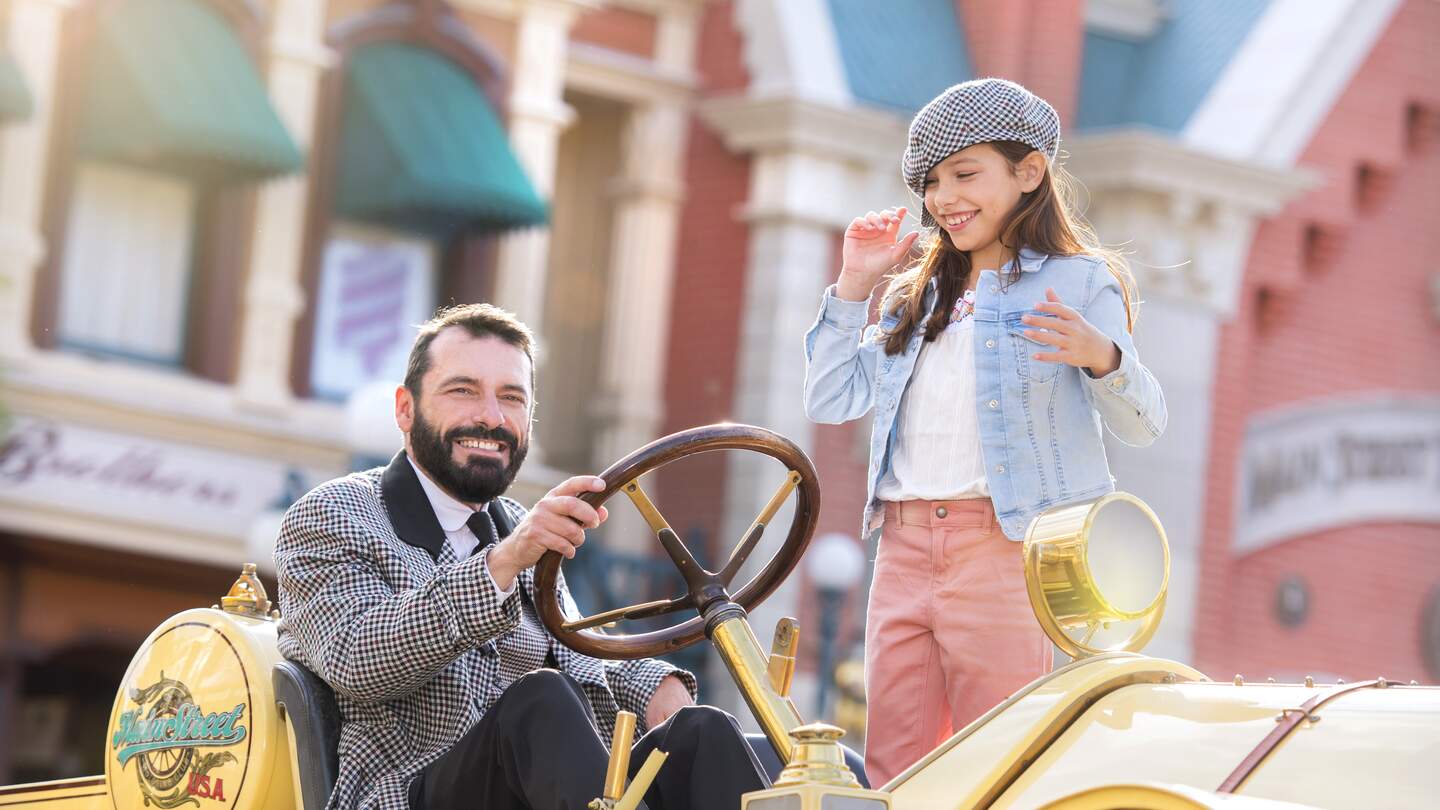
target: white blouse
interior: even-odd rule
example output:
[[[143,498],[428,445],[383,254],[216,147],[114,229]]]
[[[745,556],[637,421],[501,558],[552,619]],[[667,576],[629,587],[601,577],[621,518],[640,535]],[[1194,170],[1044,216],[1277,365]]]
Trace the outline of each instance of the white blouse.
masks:
[[[877,485],[877,498],[887,501],[920,500],[950,500],[986,498],[990,495],[980,443],[976,398],[973,319],[968,317],[950,324],[934,341],[923,345],[899,407],[897,418],[897,441],[891,452],[890,470]]]

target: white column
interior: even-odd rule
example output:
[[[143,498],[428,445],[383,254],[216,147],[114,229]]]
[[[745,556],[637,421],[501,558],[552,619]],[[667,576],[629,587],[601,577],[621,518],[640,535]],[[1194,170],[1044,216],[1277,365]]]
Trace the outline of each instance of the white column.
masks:
[[[1164,388],[1169,417],[1166,433],[1150,447],[1132,448],[1107,436],[1107,456],[1120,488],[1141,497],[1155,510],[1166,529],[1171,552],[1171,576],[1164,620],[1145,653],[1183,661],[1191,660],[1199,585],[1199,557],[1203,531],[1214,385],[1221,327],[1234,315],[1255,227],[1309,185],[1305,174],[1212,157],[1159,136],[1124,132],[1073,139],[1069,166],[1091,193],[1090,218],[1103,242],[1126,243],[1144,302],[1134,338],[1141,358]]]
[[[703,7],[708,0],[682,0],[662,6],[659,16],[655,37],[654,60],[657,66],[669,70],[682,72],[693,70]]]
[[[750,217],[750,235],[735,406],[735,421],[767,428],[791,439],[808,453],[813,451],[816,426],[805,417],[801,395],[805,364],[800,340],[813,321],[820,297],[835,264],[836,225],[809,217],[755,208]],[[736,543],[781,482],[785,471],[779,464],[753,453],[736,453],[729,463],[725,493],[726,506],[719,549]],[[801,578],[793,575],[754,615],[758,635],[765,639],[777,619],[796,612]],[[773,555],[783,541],[793,512],[787,505],[754,553],[745,579]],[[786,161],[782,156],[759,157],[759,163]]]
[[[615,210],[602,352],[599,396],[595,408],[600,435],[596,448],[598,470],[658,437],[664,414],[664,387],[673,282],[678,272],[675,261],[683,196],[683,162],[687,142],[689,111],[682,99],[668,97],[633,107],[628,114],[622,144],[623,167],[615,193]],[[656,63],[661,68],[684,72],[692,66],[698,33],[698,6],[675,3],[660,18],[656,36]],[[641,552],[654,547],[647,530],[635,509],[612,509],[607,537],[618,547]]]
[[[600,392],[593,409],[600,433],[594,461],[598,470],[658,437],[663,414],[664,383],[672,287],[676,273],[675,258],[682,200],[681,165],[688,119],[686,111],[677,104],[659,104],[632,109],[626,124],[623,144],[625,168],[617,190],[600,374]],[[613,509],[609,536],[618,546],[637,551],[648,550],[647,532],[634,509]]]
[[[510,70],[512,82],[508,128],[510,143],[536,191],[547,201],[553,199],[557,150],[561,132],[574,118],[574,110],[563,102],[563,81],[569,29],[576,15],[586,6],[576,0],[526,0],[517,19],[516,56]],[[505,235],[499,245],[494,303],[517,314],[535,332],[541,335],[550,233],[548,228],[532,228]]]
[[[48,249],[41,229],[55,99],[62,24],[65,13],[74,5],[74,0],[11,0],[6,47],[20,68],[35,102],[31,118],[0,127],[0,357],[19,358],[34,350],[30,334],[35,277]]]
[[[808,453],[814,448],[815,427],[805,416],[801,397],[805,364],[801,339],[813,322],[824,287],[837,269],[839,233],[854,214],[903,200],[893,157],[904,147],[905,122],[880,113],[793,98],[740,98],[707,100],[700,111],[706,122],[721,133],[729,149],[752,152],[750,194],[745,214],[750,226],[734,420],[763,427],[788,437]],[[784,478],[781,465],[754,454],[735,454],[727,467],[724,516],[718,546],[724,548],[737,541]],[[792,575],[751,617],[758,636],[765,639],[780,616],[797,615],[801,577]],[[785,536],[794,509],[788,505],[776,518],[739,580],[745,581],[775,553]],[[814,678],[797,677],[796,700],[808,701]],[[728,676],[712,672],[711,687],[729,691]],[[739,700],[727,694],[715,698],[719,705]]]
[[[303,257],[309,202],[307,172],[269,180],[259,190],[255,216],[255,233],[245,291],[235,396],[245,405],[282,411],[292,403],[291,369],[296,321],[304,308]],[[269,95],[286,127],[304,154],[313,154],[317,123],[317,112],[324,71],[334,63],[334,54],[324,46],[326,0],[280,0],[274,11],[267,76]]]
[[[816,428],[805,416],[801,395],[805,363],[800,339],[813,322],[822,291],[835,268],[838,224],[815,217],[812,211],[751,206],[748,217],[750,228],[734,417],[737,422],[764,427],[790,439],[813,457]],[[731,453],[725,483],[725,509],[717,549],[733,547],[783,480],[785,468],[775,461],[753,453]],[[815,174],[827,171],[802,155],[794,153],[756,156],[751,175],[762,188],[785,176],[784,186],[798,188],[823,179]],[[766,641],[779,618],[798,615],[803,580],[799,568],[750,616],[757,635]],[[735,585],[748,581],[776,552],[785,539],[793,516],[793,498],[777,515]],[[811,706],[814,681],[809,675],[796,678],[795,696],[800,705]],[[843,178],[843,167],[831,165],[828,173]]]

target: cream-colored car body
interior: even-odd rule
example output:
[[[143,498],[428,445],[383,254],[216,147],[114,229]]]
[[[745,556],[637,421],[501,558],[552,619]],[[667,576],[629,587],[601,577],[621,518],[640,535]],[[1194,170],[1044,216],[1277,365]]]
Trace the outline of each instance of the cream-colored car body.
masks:
[[[1272,752],[1233,795],[1216,794],[1215,789],[1277,725],[1277,716],[1339,686],[1213,682],[1181,663],[1117,652],[1080,661],[1048,674],[965,729],[883,789],[893,810],[959,810],[973,808],[1216,808],[1270,810],[1295,807],[1376,809],[1440,807],[1440,687],[1392,685],[1355,689],[1325,704]],[[0,807],[33,810],[142,810],[163,805],[234,810],[298,810],[294,741],[272,691],[270,669],[279,660],[273,620],[207,609],[182,612],[161,625],[141,647],[121,683],[105,741],[107,772],[99,777],[0,788]],[[136,730],[134,718],[146,716],[157,700],[168,700],[159,716],[188,718],[189,728]],[[183,684],[184,703],[176,686],[153,693],[161,682]]]

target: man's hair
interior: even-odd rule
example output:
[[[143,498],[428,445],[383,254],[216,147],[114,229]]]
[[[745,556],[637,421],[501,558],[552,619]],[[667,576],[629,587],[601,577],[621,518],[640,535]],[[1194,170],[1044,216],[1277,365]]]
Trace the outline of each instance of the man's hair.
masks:
[[[531,389],[535,388],[534,337],[530,329],[512,313],[486,303],[475,303],[442,308],[428,321],[421,325],[409,355],[404,384],[415,397],[419,398],[421,381],[431,365],[428,351],[431,344],[440,333],[451,327],[461,327],[475,338],[496,337],[523,351],[531,364]]]

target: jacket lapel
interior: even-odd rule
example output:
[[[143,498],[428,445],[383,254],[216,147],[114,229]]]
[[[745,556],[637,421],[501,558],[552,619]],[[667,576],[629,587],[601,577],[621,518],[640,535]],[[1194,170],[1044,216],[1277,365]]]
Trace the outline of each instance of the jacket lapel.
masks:
[[[393,528],[400,539],[408,544],[425,550],[436,561],[445,543],[445,534],[437,519],[417,476],[405,453],[401,450],[392,460],[382,475],[381,488],[386,510]]]
[[[495,525],[497,533],[497,539],[504,539],[514,530],[515,524],[508,511],[498,497],[491,500],[486,507]]]

